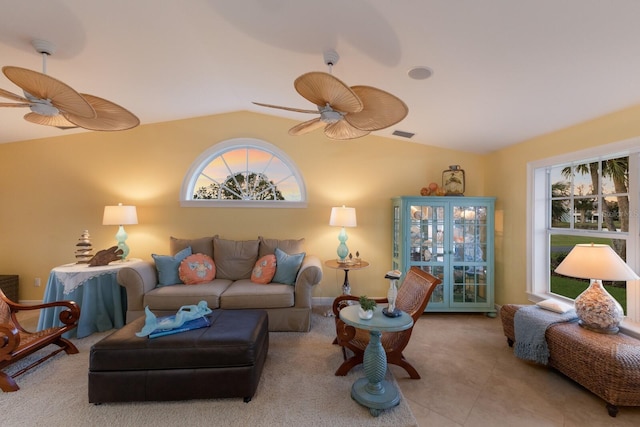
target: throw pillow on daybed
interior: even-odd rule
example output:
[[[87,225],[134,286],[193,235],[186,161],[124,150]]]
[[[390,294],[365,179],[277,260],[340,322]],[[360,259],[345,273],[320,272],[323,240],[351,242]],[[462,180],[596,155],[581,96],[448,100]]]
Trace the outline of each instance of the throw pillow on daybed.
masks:
[[[216,270],[214,262],[210,256],[201,253],[197,253],[188,256],[181,261],[179,268],[179,276],[182,282],[188,285],[193,285],[212,281],[215,277]]]
[[[299,270],[306,254],[304,252],[296,254],[288,254],[278,248],[275,249],[276,265],[276,271],[272,281],[275,282],[285,284],[294,285]]]
[[[274,254],[268,254],[259,259],[254,266],[250,280],[255,283],[262,284],[267,284],[271,282],[275,274],[277,266],[276,258]]]
[[[191,247],[187,247],[177,253],[173,256],[152,254],[158,274],[158,281],[160,286],[165,286],[184,283],[180,280],[178,268],[183,259],[192,254]]]
[[[558,301],[551,299],[547,299],[536,303],[537,306],[546,310],[547,310],[562,314],[574,309],[574,307],[568,304]]]

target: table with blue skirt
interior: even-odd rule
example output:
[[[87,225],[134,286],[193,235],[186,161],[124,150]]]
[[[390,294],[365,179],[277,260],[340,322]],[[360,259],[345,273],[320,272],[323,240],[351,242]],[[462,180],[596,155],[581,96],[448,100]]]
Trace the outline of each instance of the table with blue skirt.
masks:
[[[127,306],[125,289],[118,284],[116,277],[118,270],[140,260],[114,261],[108,265],[91,267],[87,264],[68,264],[54,268],[50,273],[46,287],[43,301],[46,303],[55,301],[70,300],[77,303],[81,311],[78,327],[64,334],[64,338],[82,338],[95,333],[123,327],[125,323],[125,317]],[[62,325],[58,317],[64,307],[41,309],[38,325],[38,331],[51,327]]]

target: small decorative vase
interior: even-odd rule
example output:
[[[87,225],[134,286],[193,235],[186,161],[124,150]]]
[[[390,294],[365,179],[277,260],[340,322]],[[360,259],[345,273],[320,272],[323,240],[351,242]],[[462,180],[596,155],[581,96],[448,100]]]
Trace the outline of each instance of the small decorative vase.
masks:
[[[373,316],[373,310],[364,310],[361,308],[359,308],[358,313],[359,318],[363,320],[368,320],[372,318]]]
[[[387,295],[388,305],[388,311],[392,314],[395,310],[395,306],[397,295],[397,291],[396,280],[389,280],[389,284],[390,284]]]

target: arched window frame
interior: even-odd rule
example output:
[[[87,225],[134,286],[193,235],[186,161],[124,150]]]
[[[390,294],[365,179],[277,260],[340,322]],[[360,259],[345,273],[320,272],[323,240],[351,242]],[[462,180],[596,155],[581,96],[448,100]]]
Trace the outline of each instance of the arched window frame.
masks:
[[[271,208],[303,208],[307,206],[306,186],[299,170],[293,161],[281,150],[272,144],[262,140],[251,138],[234,138],[219,143],[212,146],[199,155],[191,165],[183,180],[180,195],[180,206],[185,207],[248,207]],[[257,149],[273,155],[287,166],[300,189],[301,200],[297,201],[275,200],[234,200],[200,199],[193,199],[194,188],[199,177],[205,168],[216,158],[226,153],[238,149]]]

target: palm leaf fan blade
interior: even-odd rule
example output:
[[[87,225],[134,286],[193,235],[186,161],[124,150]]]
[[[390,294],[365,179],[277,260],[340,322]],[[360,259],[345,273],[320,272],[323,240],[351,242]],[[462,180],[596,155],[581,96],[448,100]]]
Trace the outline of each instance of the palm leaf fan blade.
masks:
[[[44,100],[50,100],[51,104],[58,109],[64,112],[87,118],[96,118],[96,113],[91,105],[77,92],[69,86],[62,82],[45,74],[18,67],[10,66],[5,66],[2,69],[7,78],[30,95],[36,98]]]
[[[25,115],[24,119],[32,123],[42,125],[57,127],[61,129],[65,129],[76,128],[77,126],[65,119],[62,115],[48,116],[43,115],[31,112]]]
[[[289,130],[289,134],[293,136],[297,136],[305,134],[311,132],[324,126],[325,124],[319,117],[314,119],[301,123],[293,127]]]
[[[353,86],[352,89],[363,102],[364,106],[363,110],[357,113],[352,113],[345,115],[344,119],[356,128],[367,131],[373,131],[383,129],[398,123],[406,117],[408,113],[408,108],[404,102],[392,94],[376,88],[368,86]]]
[[[346,140],[359,138],[367,135],[371,132],[367,131],[361,130],[352,126],[344,120],[340,120],[340,121],[327,125],[324,131],[325,134],[328,138],[336,140]]]
[[[31,105],[28,103],[8,103],[0,102],[0,107],[28,107]]]
[[[28,106],[29,100],[23,97],[3,89],[0,89],[0,97],[1,97],[15,101],[24,104],[26,103],[26,106]],[[11,106],[11,104],[5,104],[7,105],[2,105],[5,106]],[[16,104],[12,105],[22,106],[24,105]]]
[[[322,72],[311,72],[302,75],[295,80],[294,86],[298,93],[306,99],[320,107],[325,107],[327,103],[335,110],[345,113],[353,113],[361,111],[363,107],[363,103],[350,87],[330,74]]]
[[[130,129],[140,124],[138,117],[124,108],[112,102],[96,96],[85,94],[81,94],[91,105],[98,115],[94,118],[86,118],[68,113],[63,114],[67,120],[78,126],[89,130],[100,131],[117,131]]]

